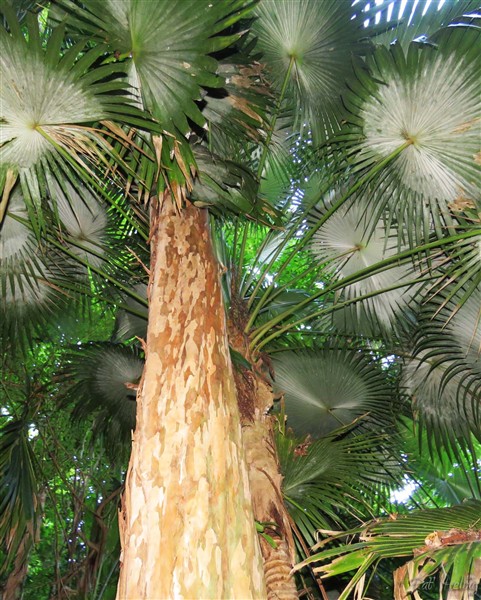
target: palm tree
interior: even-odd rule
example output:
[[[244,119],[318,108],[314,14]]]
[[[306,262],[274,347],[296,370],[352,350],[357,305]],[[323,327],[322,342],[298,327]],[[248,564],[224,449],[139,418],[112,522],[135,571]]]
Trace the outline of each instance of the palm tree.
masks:
[[[119,597],[171,596],[260,597],[266,592],[254,521],[277,523],[276,545],[261,543],[270,593],[296,595],[288,574],[294,557],[289,518],[280,500],[281,476],[273,446],[275,422],[268,413],[273,402],[264,353],[286,347],[301,325],[323,329],[324,340],[336,333],[361,336],[368,355],[372,348],[365,338],[381,340],[400,356],[408,338],[418,362],[435,353],[429,324],[423,339],[412,340],[419,304],[440,287],[430,314],[442,315],[449,303],[467,306],[480,284],[475,256],[479,230],[477,120],[477,28],[464,16],[465,27],[433,31],[428,44],[409,43],[417,30],[400,25],[389,34],[399,42],[387,49],[385,33],[368,44],[359,13],[353,20],[351,2],[304,0],[296,3],[265,0],[255,7],[242,0],[189,3],[94,2],[61,0],[50,9],[47,23],[29,15],[21,24],[7,3],[2,9],[7,23],[2,30],[4,85],[2,100],[2,213],[8,211],[2,231],[2,294],[4,301],[4,337],[23,334],[24,325],[73,292],[103,291],[107,279],[133,300],[122,303],[139,317],[143,303],[140,271],[146,262],[149,313],[143,377],[129,382],[137,391],[137,421],[121,519],[122,557]],[[235,262],[228,291],[230,317],[225,319],[218,264],[213,250],[206,206],[216,215],[232,211],[277,228],[282,225],[278,203],[269,202],[269,180],[277,180],[288,193],[295,182],[289,140],[303,133],[306,145],[320,146],[307,164],[316,175],[281,232],[267,234],[251,264],[246,249],[252,228],[239,222],[233,233]],[[436,364],[449,363],[439,386],[455,385],[451,396],[460,416],[470,405],[476,418],[477,365],[464,363],[465,338],[456,353],[437,351]],[[364,413],[369,403],[364,392],[353,412],[336,416],[343,423]],[[446,441],[434,416],[427,427],[439,446]],[[456,440],[464,438],[466,427],[479,432],[478,419],[462,421]],[[150,241],[150,254],[130,248],[134,240]],[[241,368],[232,372],[227,336]],[[280,568],[269,577],[272,556],[281,557]],[[255,16],[249,35],[241,35],[248,16]],[[459,14],[449,10],[441,14],[446,24]],[[148,211],[122,197],[148,202]],[[296,292],[298,282],[320,287]],[[318,361],[342,355],[337,347]],[[291,271],[295,261],[305,261],[302,270]],[[429,414],[429,397],[419,413]],[[245,276],[246,265],[257,277]],[[459,3],[467,11],[474,3]]]

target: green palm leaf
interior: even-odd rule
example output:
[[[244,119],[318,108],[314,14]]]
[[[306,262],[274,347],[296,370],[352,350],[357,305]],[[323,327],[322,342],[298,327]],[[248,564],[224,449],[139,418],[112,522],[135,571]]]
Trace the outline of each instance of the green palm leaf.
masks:
[[[287,351],[274,354],[273,363],[275,374],[274,389],[276,393],[284,396],[288,425],[299,435],[311,434],[317,436],[325,434],[350,423],[357,418],[364,416],[364,424],[392,421],[392,391],[384,375],[368,354],[364,354],[356,350],[328,346],[324,350],[306,351]]]
[[[481,284],[481,263],[479,259],[481,248],[481,217],[476,214],[474,203],[461,202],[450,205],[457,222],[457,229],[460,235],[459,239],[453,243],[443,246],[443,264],[436,271],[437,278],[434,287],[433,294],[440,293],[443,303],[454,302],[459,306],[463,305],[469,297]],[[468,235],[473,232],[479,234],[468,238],[463,238],[462,235]]]
[[[88,29],[97,39],[108,41],[108,48],[113,54],[110,60],[122,60],[138,103],[159,121],[163,135],[147,148],[147,157],[141,154],[132,161],[126,158],[132,168],[146,175],[141,187],[150,191],[156,185],[168,185],[179,207],[187,197],[199,206],[211,206],[250,214],[265,213],[262,202],[255,202],[257,182],[229,151],[221,156],[214,154],[226,136],[257,140],[262,110],[259,98],[268,94],[255,68],[250,65],[250,48],[244,49],[242,42],[227,52],[223,51],[241,37],[240,32],[222,36],[223,29],[232,33],[232,26],[250,10],[250,3],[245,0],[227,0],[215,3],[205,0],[187,1],[173,6],[169,0],[162,0],[154,4],[135,0],[110,1],[88,0],[82,9],[69,0],[61,0],[60,5],[67,11],[69,31]],[[153,156],[162,164],[162,177],[156,181],[158,174]],[[230,53],[238,61],[245,61],[247,65],[229,62]],[[209,149],[202,145],[208,127]],[[145,147],[145,143],[135,140],[136,144]]]
[[[352,74],[351,54],[362,52],[362,46],[358,41],[362,35],[359,30],[359,21],[352,20],[351,0],[304,0],[276,2],[272,0],[263,0],[256,9],[257,19],[253,25],[253,31],[258,39],[258,47],[262,53],[262,61],[267,64],[274,86],[289,98],[293,98],[297,107],[302,107],[303,115],[300,119],[308,119],[310,125],[322,137],[338,129],[343,110],[339,97],[346,81]]]
[[[382,448],[389,444],[386,438],[369,434],[346,436],[346,430],[338,431],[314,441],[308,438],[303,440],[285,432],[276,434],[276,442],[283,480],[282,489],[289,511],[304,539],[310,547],[316,539],[316,530],[345,526],[354,514],[361,519],[367,514],[372,514],[374,504],[387,506],[386,490],[398,480],[399,470],[393,461],[387,460]]]
[[[429,493],[435,500],[447,505],[457,504],[472,498],[481,500],[481,483],[476,463],[481,447],[473,438],[468,445],[464,444],[464,449],[469,445],[474,451],[474,455],[466,456],[466,452],[460,447],[458,451],[452,453],[457,457],[454,463],[451,455],[442,448],[437,449],[436,453],[430,453],[426,452],[429,442],[426,431],[420,432],[418,427],[411,421],[406,420],[403,424],[401,435],[402,441],[402,451],[406,456],[411,471],[410,476],[411,480],[420,482],[422,487],[413,494],[414,498],[424,500],[425,485]]]
[[[218,63],[211,55],[231,44],[238,36],[231,37],[216,35],[240,19],[249,4],[244,0],[229,0],[214,3],[209,0],[188,0],[174,5],[168,0],[161,0],[152,3],[135,0],[86,0],[83,4],[86,9],[81,9],[72,2],[63,0],[61,4],[81,20],[81,30],[89,29],[98,37],[107,40],[111,50],[124,57],[129,56],[132,60],[130,78],[141,91],[144,105],[159,121],[163,128],[175,134],[176,129],[185,134],[191,130],[188,119],[202,127],[205,122],[197,103],[203,96],[202,87],[216,88],[222,86],[222,79],[216,74]],[[71,20],[69,25],[75,25],[75,21]]]
[[[398,515],[394,518],[379,519],[352,530],[340,533],[336,538],[354,535],[356,541],[316,553],[295,568],[299,569],[304,565],[315,561],[330,562],[318,567],[313,567],[315,572],[322,573],[327,577],[357,570],[338,600],[346,600],[358,582],[357,591],[362,594],[364,584],[362,578],[370,568],[376,569],[379,560],[397,557],[410,557],[411,559],[398,573],[396,579],[404,591],[404,596],[395,591],[396,600],[406,597],[408,591],[415,591],[427,578],[439,573],[442,583],[449,576],[449,588],[473,593],[481,580],[479,568],[481,560],[481,530],[479,529],[480,501],[471,501],[464,504],[447,508],[416,511],[407,515]],[[324,546],[329,540],[325,540],[317,546]],[[466,595],[462,598],[473,598],[473,595]]]
[[[128,451],[131,432],[135,427],[136,401],[136,389],[143,370],[143,361],[137,351],[121,345],[106,343],[98,343],[80,347],[69,356],[64,378],[71,384],[63,400],[63,404],[72,408],[73,419],[84,419],[94,416],[93,434],[105,439],[106,447],[114,458],[117,451]]]
[[[13,556],[22,537],[27,529],[34,535],[37,504],[36,494],[37,492],[36,469],[31,440],[28,435],[29,423],[22,419],[7,421],[0,429],[0,538],[5,545],[8,559]],[[7,560],[0,571],[9,564]]]

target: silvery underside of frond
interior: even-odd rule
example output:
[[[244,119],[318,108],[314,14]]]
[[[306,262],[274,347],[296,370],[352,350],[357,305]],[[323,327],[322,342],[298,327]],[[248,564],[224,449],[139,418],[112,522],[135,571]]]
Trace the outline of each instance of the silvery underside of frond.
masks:
[[[426,61],[404,76],[393,69],[384,75],[384,85],[379,86],[377,93],[366,98],[361,112],[365,137],[362,148],[384,158],[408,141],[409,146],[397,157],[389,169],[400,185],[430,202],[435,200],[445,206],[459,197],[476,198],[476,182],[480,178],[474,158],[480,149],[481,126],[480,113],[479,81],[476,72],[457,57],[447,58],[439,54],[433,61]]]
[[[377,263],[394,256],[406,247],[398,245],[398,232],[393,227],[387,231],[382,219],[373,225],[369,220],[370,215],[367,202],[361,198],[355,198],[351,204],[340,209],[313,235],[312,250],[319,261],[326,261],[339,280],[352,275]],[[362,305],[383,325],[390,325],[399,311],[408,306],[415,296],[419,287],[410,283],[416,277],[412,262],[391,266],[371,275],[367,275],[359,280],[341,289],[344,299],[352,299],[369,294],[373,295],[356,305],[358,311]],[[406,286],[396,287],[405,282]]]
[[[455,366],[455,360],[448,360],[441,362],[434,358],[426,358],[426,352],[421,352],[415,357],[406,361],[403,371],[402,382],[405,389],[414,399],[416,408],[421,411],[424,418],[428,416],[438,421],[455,422],[459,419],[460,411],[468,411],[469,419],[473,420],[473,413],[470,407],[470,402],[465,402],[466,406],[462,409],[459,400],[462,395],[464,390],[463,378],[460,373],[448,378],[449,370]]]
[[[92,193],[83,185],[81,193],[69,183],[65,182],[65,189],[62,189],[56,180],[51,179],[49,186],[52,202],[60,220],[62,226],[67,234],[66,243],[69,250],[95,267],[102,265],[106,249],[106,234],[108,223],[107,211],[99,199],[94,197]]]
[[[324,434],[348,424],[361,415],[366,416],[366,423],[376,421],[380,413],[389,412],[389,392],[388,387],[380,372],[369,362],[368,357],[357,352],[339,348],[327,348],[321,351],[283,352],[275,355],[273,362],[275,371],[274,389],[280,394],[284,395],[288,425],[299,435],[309,433],[316,435]]]
[[[406,361],[403,371],[403,384],[408,393],[414,397],[417,407],[424,418],[436,423],[446,423],[451,427],[457,428],[462,423],[466,423],[473,428],[479,427],[480,407],[479,403],[481,364],[481,288],[478,287],[461,306],[456,305],[462,293],[444,303],[442,295],[426,307],[421,330],[426,332],[418,338],[414,355]]]
[[[13,306],[17,312],[29,306],[35,306],[47,302],[49,298],[51,289],[47,284],[47,275],[51,274],[44,262],[44,257],[32,232],[21,222],[17,218],[26,220],[28,216],[25,204],[18,190],[12,196],[10,203],[10,210],[3,223],[0,232],[0,281],[2,297],[2,303],[4,307]]]
[[[52,148],[39,130],[42,126],[48,126],[50,130],[65,123],[92,121],[103,116],[99,102],[70,77],[64,69],[60,68],[55,69],[44,61],[40,55],[27,54],[19,44],[14,44],[4,35],[2,47],[0,99],[0,159],[2,163],[19,168],[30,168]]]
[[[93,389],[103,398],[106,403],[110,403],[114,406],[119,404],[119,398],[128,397],[135,401],[135,392],[126,387],[125,383],[138,381],[141,375],[143,367],[143,362],[140,358],[129,356],[120,352],[114,347],[107,349],[102,353],[102,358],[94,372],[92,383]]]

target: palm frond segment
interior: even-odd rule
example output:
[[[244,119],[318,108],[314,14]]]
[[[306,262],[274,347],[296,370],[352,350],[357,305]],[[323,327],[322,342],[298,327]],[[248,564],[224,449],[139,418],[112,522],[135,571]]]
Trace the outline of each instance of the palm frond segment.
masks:
[[[387,46],[395,42],[406,48],[412,41],[429,42],[430,37],[443,27],[465,24],[470,24],[472,20],[472,15],[479,7],[479,0],[452,0],[448,3],[441,0],[420,0],[416,2],[404,2],[400,0],[390,1],[384,0],[377,3],[366,16],[367,33],[373,32],[371,39],[375,44],[383,44]],[[353,7],[360,11],[364,8],[366,3],[361,0],[356,0]]]
[[[81,19],[80,28],[85,31],[86,24],[98,38],[107,40],[111,51],[125,58],[131,58],[133,71],[130,78],[137,80],[144,105],[161,124],[162,128],[174,134],[178,131],[186,135],[191,129],[188,119],[202,127],[205,121],[197,102],[204,96],[203,88],[219,88],[222,84],[222,78],[217,75],[218,62],[212,55],[228,46],[240,36],[217,35],[241,18],[250,5],[244,0],[228,0],[224,2],[212,2],[208,0],[188,0],[174,5],[168,0],[161,0],[154,2],[139,2],[135,0],[108,0],[104,2],[97,0],[88,0],[84,2],[85,9],[81,9],[72,2],[63,0],[61,4],[74,16],[69,25],[75,25],[75,18]]]
[[[72,176],[72,171],[82,174],[84,181],[99,180],[98,174],[86,165],[105,165],[107,156],[112,157],[112,148],[95,125],[97,121],[120,118],[124,124],[145,127],[148,121],[134,105],[124,75],[124,66],[113,61],[102,64],[107,48],[104,44],[89,49],[87,43],[80,42],[61,52],[64,41],[64,28],[59,26],[44,38],[40,33],[39,24],[32,14],[28,20],[27,34],[19,26],[14,13],[7,3],[3,3],[1,10],[9,27],[0,26],[0,76],[2,83],[0,93],[0,174],[4,195],[8,195],[8,177],[19,176],[31,219],[38,237],[43,221],[42,199],[46,196],[47,184],[46,180],[49,173],[62,182]],[[121,163],[118,156],[114,159]],[[101,189],[106,187],[99,183]]]
[[[353,430],[353,426],[333,433],[318,440],[296,437],[289,431],[278,430],[276,441],[283,480],[282,491],[292,518],[306,543],[312,546],[316,538],[316,531],[346,525],[346,515],[355,515],[361,520],[366,513],[374,515],[367,499],[376,494],[378,506],[388,504],[386,491],[399,475],[399,469],[387,459],[382,449],[389,445],[388,436],[371,434],[345,435]]]
[[[406,455],[411,472],[410,477],[435,493],[436,502],[438,498],[443,504],[448,505],[458,504],[470,499],[481,500],[481,485],[477,465],[477,461],[481,451],[481,444],[473,438],[466,443],[460,444],[459,449],[452,453],[455,457],[455,463],[448,452],[443,449],[437,449],[435,454],[425,451],[429,444],[426,430],[420,432],[418,426],[412,421],[406,419],[401,434],[402,453]],[[424,487],[420,487],[413,495],[416,499],[423,500]],[[464,448],[471,447],[472,451],[467,457]]]
[[[44,247],[40,246],[31,229],[25,224],[28,220],[28,211],[18,185],[10,197],[9,209],[0,230],[0,313],[1,317],[0,336],[4,344],[9,345],[30,338],[35,330],[48,319],[56,307],[62,307],[62,297],[53,283],[55,267],[47,255]]]
[[[146,338],[148,313],[147,306],[147,284],[143,283],[138,283],[133,286],[134,292],[141,298],[145,299],[144,304],[131,297],[126,296],[125,301],[128,310],[121,310],[117,311],[113,338],[115,342],[120,342],[128,340],[134,337],[144,339]],[[129,308],[133,312],[128,312]]]
[[[5,422],[0,429],[0,537],[5,544],[8,559],[13,556],[25,532],[29,531],[32,536],[35,529],[37,502],[37,496],[38,486],[36,478],[36,468],[34,454],[31,441],[28,434],[29,425],[27,419],[16,419]],[[8,561],[3,566],[8,567]]]
[[[416,511],[407,515],[396,515],[386,519],[377,519],[363,526],[324,540],[317,547],[324,547],[327,542],[349,535],[355,536],[355,542],[347,544],[343,543],[331,549],[323,549],[296,567],[300,568],[305,564],[321,561],[326,564],[314,568],[315,572],[322,573],[325,577],[356,571],[350,582],[340,596],[340,600],[346,600],[355,587],[361,595],[364,585],[363,576],[382,559],[398,557],[411,557],[410,561],[397,572],[396,582],[399,588],[395,593],[395,600],[406,598],[408,591],[413,592],[429,577],[439,574],[443,581],[448,577],[447,586],[464,594],[456,597],[472,599],[481,579],[480,567],[481,557],[481,532],[480,525],[481,501],[473,501],[447,508]]]
[[[95,267],[99,266],[104,262],[107,244],[107,234],[108,220],[107,211],[100,199],[95,197],[88,188],[78,186],[76,190],[73,185],[67,181],[63,191],[56,180],[51,180],[50,187],[52,206],[57,215],[60,222],[60,237],[65,236],[65,243],[69,250]]]
[[[381,218],[376,222],[370,209],[370,201],[365,197],[354,197],[348,204],[341,207],[316,231],[312,238],[311,249],[317,261],[326,263],[326,270],[330,271],[342,284],[342,279],[391,257],[407,249],[406,245],[398,242],[403,236],[402,227],[389,227]],[[359,318],[362,310],[374,330],[389,330],[398,322],[399,313],[406,312],[419,291],[419,284],[412,285],[417,275],[412,263],[404,262],[366,277],[344,288],[341,293],[346,299],[372,294],[405,282],[405,286],[372,296],[346,310],[353,315],[356,325],[363,327]],[[311,218],[322,217],[322,212],[312,211]]]
[[[460,307],[457,300],[463,296],[462,292],[452,300],[446,302],[441,294],[430,303],[426,304],[420,316],[420,327],[412,357],[406,360],[402,378],[406,391],[413,397],[415,415],[426,428],[428,440],[436,449],[443,448],[449,451],[456,448],[457,441],[464,445],[471,434],[481,440],[481,407],[480,403],[481,383],[481,293],[479,286]]]
[[[143,360],[137,351],[119,344],[101,343],[93,343],[78,348],[69,357],[65,372],[66,381],[71,383],[61,403],[71,408],[73,419],[93,418],[93,434],[104,439],[108,450],[115,456],[115,451],[127,447],[131,432],[135,427],[136,401],[136,392],[143,368]]]

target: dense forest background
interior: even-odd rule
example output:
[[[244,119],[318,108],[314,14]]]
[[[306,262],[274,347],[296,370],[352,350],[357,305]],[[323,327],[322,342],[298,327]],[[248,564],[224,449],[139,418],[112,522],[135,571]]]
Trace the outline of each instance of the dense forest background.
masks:
[[[280,488],[288,525],[256,519],[257,534],[267,549],[279,547],[279,530],[289,529],[298,568],[294,579],[300,597],[327,599],[357,592],[360,598],[477,598],[481,592],[480,457],[481,338],[480,199],[480,10],[477,2],[351,2],[324,0],[225,2],[196,51],[175,47],[187,70],[193,64],[204,77],[174,115],[173,107],[190,84],[180,77],[171,95],[147,80],[159,63],[139,63],[135,85],[129,65],[136,57],[113,32],[124,23],[111,2],[100,15],[95,1],[41,3],[11,0],[2,2],[2,80],[10,82],[0,96],[2,137],[0,258],[2,373],[0,388],[0,588],[4,599],[115,599],[120,553],[119,515],[135,426],[137,397],[146,356],[148,295],[153,225],[148,204],[154,193],[182,211],[187,205],[209,210],[210,236],[220,270],[230,352],[243,427],[251,386],[273,390],[265,406],[282,481]],[[47,114],[41,142],[33,142],[16,126],[36,102]],[[196,6],[186,2],[160,32],[167,40],[173,24],[180,39],[195,29],[186,14]],[[76,85],[98,99],[102,109],[74,107]],[[51,96],[55,71],[66,82]],[[151,45],[148,17],[142,13],[142,26]],[[142,101],[129,95],[137,83],[142,89]],[[291,36],[297,53],[282,54]],[[68,123],[89,123],[70,132]]]

